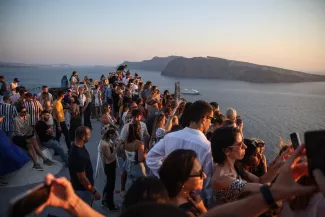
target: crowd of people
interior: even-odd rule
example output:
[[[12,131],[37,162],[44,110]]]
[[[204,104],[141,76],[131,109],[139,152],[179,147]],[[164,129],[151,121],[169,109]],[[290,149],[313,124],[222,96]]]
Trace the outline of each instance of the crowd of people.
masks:
[[[120,195],[124,198],[121,216],[283,216],[322,216],[325,212],[324,185],[324,174],[319,170],[314,170],[314,180],[318,183],[311,186],[306,163],[301,157],[306,153],[303,144],[295,152],[290,145],[284,145],[275,159],[268,165],[264,153],[266,145],[263,140],[255,138],[245,138],[243,132],[244,122],[235,109],[229,107],[223,115],[217,102],[202,101],[188,102],[176,93],[170,94],[168,90],[162,92],[149,81],[143,82],[137,73],[132,76],[125,65],[121,65],[115,72],[111,72],[108,76],[102,75],[99,80],[85,78],[80,80],[77,72],[73,72],[69,80],[70,85],[68,90],[59,90],[51,94],[47,86],[43,86],[42,92],[34,97],[27,89],[19,86],[17,77],[9,88],[0,75],[2,101],[0,105],[1,138],[6,137],[7,143],[18,146],[25,150],[34,163],[33,170],[43,170],[35,155],[40,156],[44,164],[50,166],[56,163],[42,155],[41,146],[53,149],[69,169],[70,182],[64,178],[55,179],[51,174],[45,178],[45,183],[53,189],[47,202],[37,209],[35,213],[40,213],[45,206],[63,207],[73,216],[102,216],[90,207],[94,200],[101,200],[101,206],[111,213],[121,209],[114,200],[117,166],[122,170]],[[91,118],[96,119],[101,124],[98,149],[97,164],[92,166],[90,155],[85,145],[89,140],[93,130]],[[96,180],[106,180],[104,189],[97,189]],[[62,133],[65,138],[66,148],[61,147],[60,140]],[[10,162],[17,161],[17,155],[25,155],[18,151]]]

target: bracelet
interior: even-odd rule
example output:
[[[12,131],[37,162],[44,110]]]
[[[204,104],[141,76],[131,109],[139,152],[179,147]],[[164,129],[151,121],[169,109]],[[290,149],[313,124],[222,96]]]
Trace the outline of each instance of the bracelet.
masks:
[[[278,208],[278,205],[274,199],[272,194],[270,190],[270,184],[264,184],[260,189],[261,195],[262,193],[263,198],[268,205],[272,208]]]

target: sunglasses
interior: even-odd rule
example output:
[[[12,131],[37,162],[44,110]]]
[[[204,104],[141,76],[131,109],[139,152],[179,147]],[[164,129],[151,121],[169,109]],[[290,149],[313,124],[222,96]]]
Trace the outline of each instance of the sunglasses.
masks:
[[[243,148],[245,144],[243,143],[245,142],[241,142],[239,143],[238,143],[234,145],[227,147],[230,148],[235,148],[236,147]]]
[[[214,117],[206,116],[204,116],[212,122],[213,121],[215,121],[215,118]]]
[[[204,175],[202,174],[204,174],[203,169],[202,167],[201,170],[200,169],[199,174],[191,175],[188,176],[191,177],[198,177],[202,179],[203,179]]]

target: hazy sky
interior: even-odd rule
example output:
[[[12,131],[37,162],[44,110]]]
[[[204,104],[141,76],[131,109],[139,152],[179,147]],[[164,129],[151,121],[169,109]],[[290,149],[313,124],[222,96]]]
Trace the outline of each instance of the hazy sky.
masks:
[[[149,59],[155,56],[181,55],[186,57],[201,56],[213,56],[281,67],[310,72],[325,72],[325,0],[213,0],[209,1],[187,0],[131,0],[127,1],[119,0],[94,0],[90,1],[78,0],[0,0],[0,60],[29,63],[67,63],[77,65],[97,64],[110,65],[115,65],[125,60],[135,61]]]

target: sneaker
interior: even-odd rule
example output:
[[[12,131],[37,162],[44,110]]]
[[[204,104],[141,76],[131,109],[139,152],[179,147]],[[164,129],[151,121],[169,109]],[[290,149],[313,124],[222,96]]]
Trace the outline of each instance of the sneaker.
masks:
[[[52,161],[49,159],[45,159],[43,162],[43,164],[50,166],[54,165],[56,163]]]
[[[39,165],[41,164],[35,164],[32,169],[38,171],[44,171],[44,169]]]
[[[110,212],[115,212],[119,211],[119,206],[118,205],[114,205],[114,207],[107,207],[107,211]]]
[[[106,201],[104,200],[102,200],[101,205],[101,207],[106,208],[108,207],[108,205]]]

